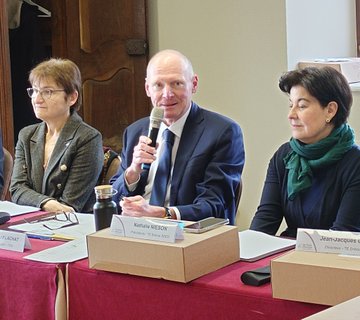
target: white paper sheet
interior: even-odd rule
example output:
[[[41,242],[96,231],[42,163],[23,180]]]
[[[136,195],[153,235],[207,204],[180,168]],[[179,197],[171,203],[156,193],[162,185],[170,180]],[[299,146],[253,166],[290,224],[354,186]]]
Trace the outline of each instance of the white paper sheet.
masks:
[[[41,209],[36,207],[20,205],[7,201],[0,201],[0,211],[7,212],[11,215],[9,216],[15,216],[33,212],[40,211]]]
[[[24,257],[26,259],[40,262],[51,263],[68,263],[87,258],[88,254],[87,249],[86,237],[85,236],[78,239],[67,242],[59,246],[47,249]]]
[[[240,260],[247,261],[255,261],[279,252],[294,248],[297,240],[287,239],[269,235],[261,232],[250,230],[247,230],[239,232],[240,250]]]

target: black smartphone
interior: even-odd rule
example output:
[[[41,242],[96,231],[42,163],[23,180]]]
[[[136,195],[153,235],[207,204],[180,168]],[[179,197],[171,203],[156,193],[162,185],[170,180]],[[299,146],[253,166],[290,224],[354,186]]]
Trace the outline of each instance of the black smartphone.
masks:
[[[209,230],[219,227],[219,226],[229,224],[229,219],[217,218],[213,217],[209,217],[190,224],[184,227],[184,231],[192,233],[202,233]]]

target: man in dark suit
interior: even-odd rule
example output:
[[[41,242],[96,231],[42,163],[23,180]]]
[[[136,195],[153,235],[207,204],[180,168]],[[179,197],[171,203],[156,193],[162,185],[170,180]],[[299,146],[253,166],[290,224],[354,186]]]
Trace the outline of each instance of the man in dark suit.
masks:
[[[114,199],[120,206],[122,214],[132,216],[166,217],[174,219],[191,220],[196,221],[210,216],[228,218],[231,224],[235,224],[236,206],[236,189],[239,185],[244,164],[244,149],[241,129],[235,122],[228,118],[200,107],[192,101],[192,95],[197,91],[198,77],[194,72],[190,61],[180,52],[173,50],[164,50],[156,54],[150,61],[147,68],[147,76],[145,84],[146,93],[150,97],[154,107],[160,107],[164,112],[164,117],[159,130],[156,147],[150,146],[151,140],[148,136],[149,118],[140,119],[128,127],[125,131],[121,156],[122,164],[118,172],[111,180],[114,189],[118,191]],[[174,134],[175,138],[171,154],[171,170],[164,203],[152,205],[152,191],[158,184],[153,182],[160,162],[163,142],[162,133],[166,128]],[[141,169],[144,163],[151,165],[149,171]]]

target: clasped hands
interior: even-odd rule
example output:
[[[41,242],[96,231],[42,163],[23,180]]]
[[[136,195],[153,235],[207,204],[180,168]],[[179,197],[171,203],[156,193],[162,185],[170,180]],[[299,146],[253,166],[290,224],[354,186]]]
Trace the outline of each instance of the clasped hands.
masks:
[[[150,205],[141,195],[135,195],[137,196],[126,197],[122,198],[123,199],[119,203],[122,209],[122,215],[137,217],[149,216],[150,217],[158,217],[162,218],[164,215],[165,209],[162,207]]]

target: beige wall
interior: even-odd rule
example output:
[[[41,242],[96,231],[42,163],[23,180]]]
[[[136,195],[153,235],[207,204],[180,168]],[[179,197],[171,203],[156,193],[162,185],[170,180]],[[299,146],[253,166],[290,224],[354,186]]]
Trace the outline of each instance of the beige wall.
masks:
[[[247,229],[258,203],[269,159],[278,146],[290,136],[286,118],[288,107],[287,97],[282,94],[277,86],[278,77],[287,69],[286,47],[285,2],[281,0],[265,1],[254,0],[250,1],[230,0],[223,1],[215,0],[183,0],[179,1],[169,0],[148,0],[149,38],[150,54],[162,49],[171,48],[179,50],[189,57],[200,80],[198,91],[193,99],[202,106],[226,115],[238,122],[243,130],[246,153],[246,162],[243,175],[244,187],[237,220],[240,229]]]
[[[357,88],[353,88],[353,104],[349,120],[349,123],[354,130],[355,132],[356,143],[360,146],[360,120],[359,122],[360,116],[360,82],[356,84]]]

